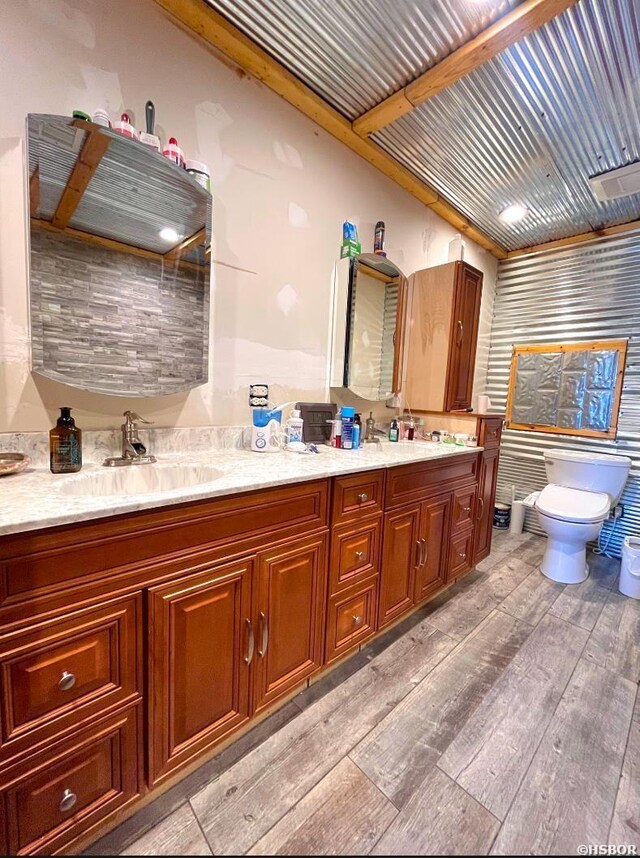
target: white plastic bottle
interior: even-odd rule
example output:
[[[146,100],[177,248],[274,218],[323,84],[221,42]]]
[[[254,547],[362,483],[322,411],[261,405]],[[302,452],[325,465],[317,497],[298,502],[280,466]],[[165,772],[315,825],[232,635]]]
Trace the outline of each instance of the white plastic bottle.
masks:
[[[286,425],[287,444],[291,444],[296,442],[303,443],[303,424],[304,422],[300,415],[302,413],[297,409],[293,409]]]

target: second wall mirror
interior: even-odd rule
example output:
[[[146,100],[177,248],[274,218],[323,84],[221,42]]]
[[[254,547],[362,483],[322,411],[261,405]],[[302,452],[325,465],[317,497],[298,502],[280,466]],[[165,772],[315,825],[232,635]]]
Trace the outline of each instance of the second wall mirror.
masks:
[[[400,371],[402,348],[402,320],[404,315],[406,298],[406,279],[398,267],[385,257],[372,254],[362,254],[356,258],[339,260],[335,268],[331,387],[346,387],[358,396],[371,401],[383,401],[400,390]]]

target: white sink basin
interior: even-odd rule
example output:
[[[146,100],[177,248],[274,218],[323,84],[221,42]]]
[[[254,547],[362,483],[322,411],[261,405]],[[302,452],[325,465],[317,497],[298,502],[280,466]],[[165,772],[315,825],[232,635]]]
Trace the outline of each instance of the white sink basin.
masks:
[[[223,475],[221,471],[209,465],[169,465],[146,464],[142,465],[123,466],[108,470],[94,471],[70,478],[60,486],[62,493],[71,496],[126,496],[136,494],[168,491],[188,488],[207,483],[213,482]]]

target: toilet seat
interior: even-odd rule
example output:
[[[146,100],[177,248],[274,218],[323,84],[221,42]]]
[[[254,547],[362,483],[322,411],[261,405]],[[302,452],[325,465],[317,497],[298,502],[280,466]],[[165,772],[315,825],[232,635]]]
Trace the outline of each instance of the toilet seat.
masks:
[[[540,493],[535,504],[536,510],[541,514],[560,521],[580,523],[587,523],[604,521],[608,517],[611,504],[609,495],[605,493],[588,491],[549,484]]]

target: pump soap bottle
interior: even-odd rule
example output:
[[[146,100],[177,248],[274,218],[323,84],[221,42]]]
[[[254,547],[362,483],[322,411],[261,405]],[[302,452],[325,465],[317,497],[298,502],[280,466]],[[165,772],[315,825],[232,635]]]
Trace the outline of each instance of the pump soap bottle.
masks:
[[[82,433],[71,416],[71,407],[61,407],[56,426],[50,430],[49,436],[50,450],[50,469],[53,474],[78,472],[82,466]]]

